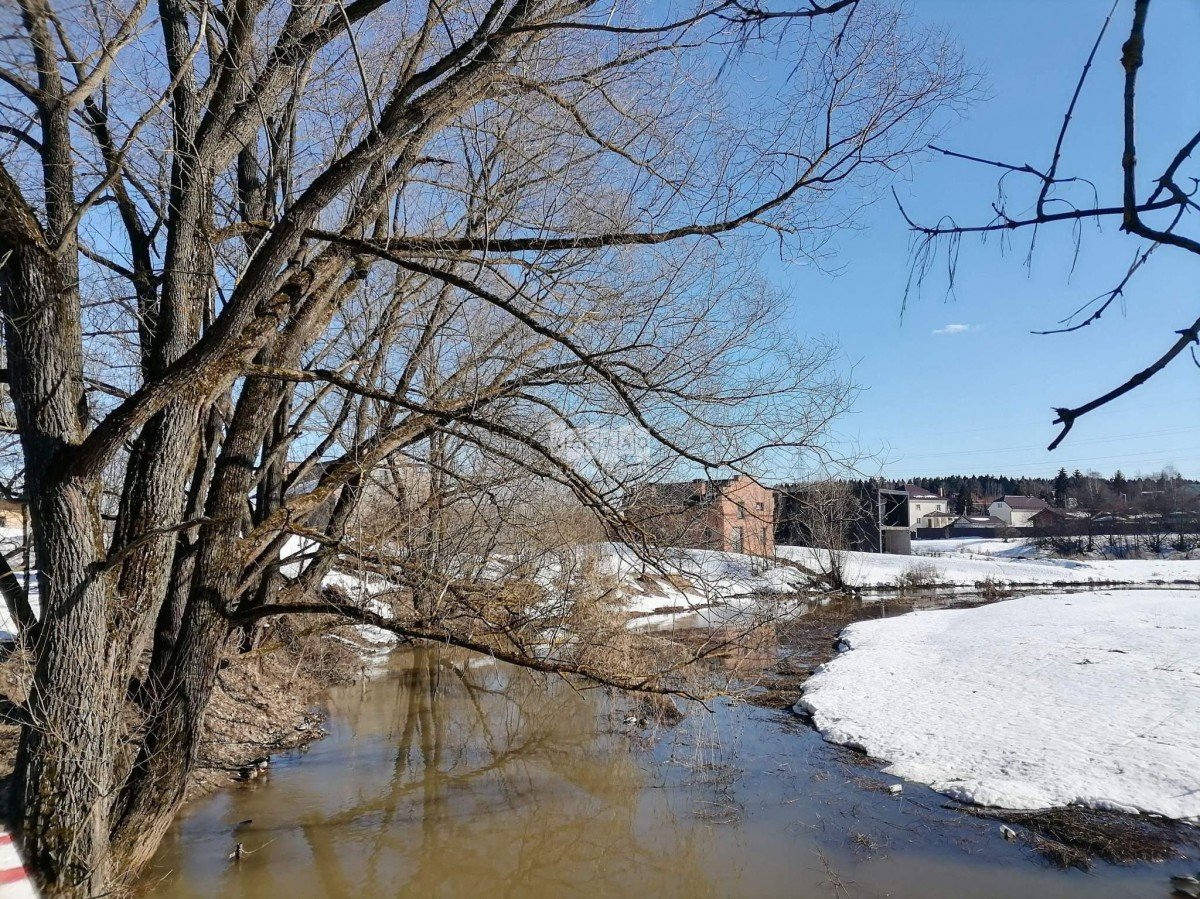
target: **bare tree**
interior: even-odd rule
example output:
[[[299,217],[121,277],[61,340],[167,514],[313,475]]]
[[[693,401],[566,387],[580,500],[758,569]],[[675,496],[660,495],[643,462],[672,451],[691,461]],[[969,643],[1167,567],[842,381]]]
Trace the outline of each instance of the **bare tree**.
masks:
[[[913,288],[927,276],[940,250],[945,252],[950,279],[954,278],[962,237],[999,235],[1005,244],[1016,231],[1030,232],[1029,253],[1033,252],[1039,229],[1071,227],[1078,247],[1081,223],[1116,220],[1122,230],[1142,241],[1123,276],[1111,289],[1086,301],[1054,328],[1038,334],[1070,333],[1093,325],[1119,300],[1126,297],[1134,278],[1161,249],[1200,255],[1200,238],[1186,231],[1200,208],[1194,200],[1197,182],[1195,167],[1200,131],[1195,123],[1185,126],[1192,135],[1178,146],[1163,169],[1149,178],[1139,167],[1137,111],[1139,94],[1138,77],[1147,56],[1146,28],[1151,0],[1114,0],[1080,73],[1046,164],[1038,167],[932,146],[934,150],[963,162],[1000,171],[998,193],[989,220],[967,225],[945,218],[935,225],[921,224],[900,209],[915,237],[914,263],[907,287]],[[1106,202],[1092,180],[1063,171],[1064,148],[1070,128],[1077,127],[1076,109],[1104,38],[1118,10],[1128,5],[1133,12],[1119,60],[1124,76],[1119,118],[1123,136],[1121,157],[1113,160],[1113,183],[1119,186],[1119,194]],[[1047,448],[1056,449],[1078,419],[1137,389],[1189,349],[1194,362],[1200,366],[1194,347],[1200,340],[1200,320],[1179,323],[1163,352],[1114,388],[1079,406],[1056,408],[1054,423],[1062,428]],[[1017,191],[1010,186],[1015,180],[1025,190]]]
[[[779,301],[752,273],[763,235],[814,258],[871,187],[923,147],[938,110],[964,95],[959,60],[938,36],[912,31],[897,13],[850,0],[775,9],[757,0],[701,0],[665,19],[633,5],[566,0],[453,0],[448,4],[282,0],[99,0],[67,9],[46,0],[20,0],[1,9],[0,98],[0,274],[8,384],[18,429],[20,480],[30,502],[42,616],[29,636],[36,658],[13,792],[25,850],[48,896],[99,895],[134,873],[155,849],[181,802],[220,661],[275,615],[335,616],[629,689],[668,691],[687,654],[660,651],[579,604],[545,602],[470,566],[447,525],[468,502],[485,509],[509,470],[560,486],[619,535],[623,484],[678,463],[749,470],[766,452],[815,446],[838,401],[837,380],[775,325]],[[417,521],[382,523],[363,504],[407,489],[422,497]],[[387,589],[374,598],[327,589],[335,567],[371,572]],[[616,430],[647,447],[636,462],[579,449]],[[545,633],[559,623],[591,637],[546,645]]]
[[[796,526],[806,535],[806,544],[817,549],[812,562],[816,567],[819,577],[831,590],[843,591],[848,588],[846,566],[853,536],[865,514],[863,498],[850,482],[843,480],[827,479],[801,485],[792,492],[792,508]]]

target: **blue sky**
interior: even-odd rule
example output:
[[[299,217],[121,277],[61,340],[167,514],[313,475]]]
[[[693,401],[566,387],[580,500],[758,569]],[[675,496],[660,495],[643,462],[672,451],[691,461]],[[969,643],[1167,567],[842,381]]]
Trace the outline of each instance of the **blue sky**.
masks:
[[[897,477],[941,473],[1052,474],[1060,467],[1132,473],[1174,465],[1186,475],[1200,477],[1200,370],[1184,357],[1139,390],[1081,419],[1056,452],[1045,450],[1054,434],[1052,406],[1077,406],[1116,386],[1158,356],[1197,315],[1200,258],[1166,248],[1130,284],[1123,309],[1112,308],[1098,323],[1070,335],[1032,336],[1117,283],[1141,242],[1118,231],[1115,222],[1083,227],[1081,251],[1072,273],[1074,243],[1070,226],[1041,231],[1031,267],[1025,265],[1029,234],[1018,234],[1006,253],[996,241],[963,240],[954,294],[947,297],[945,277],[932,277],[902,313],[902,297],[910,259],[908,234],[889,193],[862,212],[860,229],[839,239],[838,275],[768,258],[767,274],[791,296],[790,321],[798,336],[823,335],[837,339],[860,390],[853,413],[837,426],[839,437],[866,455],[860,470]],[[941,25],[961,43],[968,65],[983,76],[987,96],[950,125],[939,143],[957,151],[1045,167],[1079,71],[1108,9],[1109,0],[918,0],[911,5],[915,20]],[[1200,101],[1200,4],[1189,0],[1156,0],[1151,9],[1140,108],[1139,162],[1146,174],[1157,173],[1195,129]],[[1131,0],[1121,0],[1078,109],[1060,173],[1082,175],[1096,183],[1104,204],[1119,202],[1121,72],[1118,58],[1133,10]],[[987,220],[996,189],[996,171],[947,158],[925,159],[896,188],[911,215],[926,222],[951,213],[962,223]],[[1033,197],[1010,182],[1010,198]]]

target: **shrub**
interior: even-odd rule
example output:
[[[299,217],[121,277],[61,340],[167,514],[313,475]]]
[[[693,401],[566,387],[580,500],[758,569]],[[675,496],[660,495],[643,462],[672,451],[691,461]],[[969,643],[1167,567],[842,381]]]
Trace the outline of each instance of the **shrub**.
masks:
[[[1001,599],[1013,596],[1015,594],[1015,590],[1000,580],[990,576],[977,584],[980,594],[986,599],[992,600]]]
[[[917,562],[905,569],[896,579],[896,585],[902,592],[936,587],[942,584],[942,580],[934,566],[927,562]]]

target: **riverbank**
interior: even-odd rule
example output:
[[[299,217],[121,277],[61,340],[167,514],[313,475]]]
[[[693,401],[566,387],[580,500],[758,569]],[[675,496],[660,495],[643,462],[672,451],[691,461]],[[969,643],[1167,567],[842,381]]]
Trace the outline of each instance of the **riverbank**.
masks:
[[[327,634],[304,634],[284,620],[267,632],[257,649],[229,656],[219,672],[206,719],[200,758],[187,786],[188,802],[219,789],[258,775],[256,761],[305,746],[325,736],[321,707],[329,689],[364,677],[364,651],[370,649],[348,634],[333,641]],[[0,662],[0,706],[10,712],[0,723],[0,783],[6,788],[13,772],[20,733],[13,711],[24,703],[32,660],[27,652],[13,646]]]

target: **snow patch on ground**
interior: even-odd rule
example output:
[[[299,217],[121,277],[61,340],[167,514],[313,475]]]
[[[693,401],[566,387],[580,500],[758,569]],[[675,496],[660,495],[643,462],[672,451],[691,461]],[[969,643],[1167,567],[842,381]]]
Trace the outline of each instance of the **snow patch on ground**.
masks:
[[[384,618],[392,618],[392,609],[388,604],[374,598],[380,594],[395,589],[394,585],[382,578],[371,574],[361,576],[333,570],[322,579],[322,586],[338,589],[352,601],[366,610]],[[280,551],[281,560],[292,558],[297,560],[283,565],[280,570],[287,577],[297,577],[309,563],[309,556],[317,547],[313,541],[293,535],[287,539]],[[391,632],[371,625],[353,625],[353,630],[361,639],[376,648],[367,653],[362,647],[356,646],[365,656],[378,654],[389,649],[399,641],[398,636]]]
[[[960,801],[1015,810],[1075,805],[1159,814],[1200,823],[1200,591],[1123,591],[1100,593],[1031,596],[971,609],[920,612],[850,625],[841,636],[850,648],[820,669],[808,682],[797,711],[807,711],[827,741],[858,747],[891,763],[887,773],[926,784]]]

